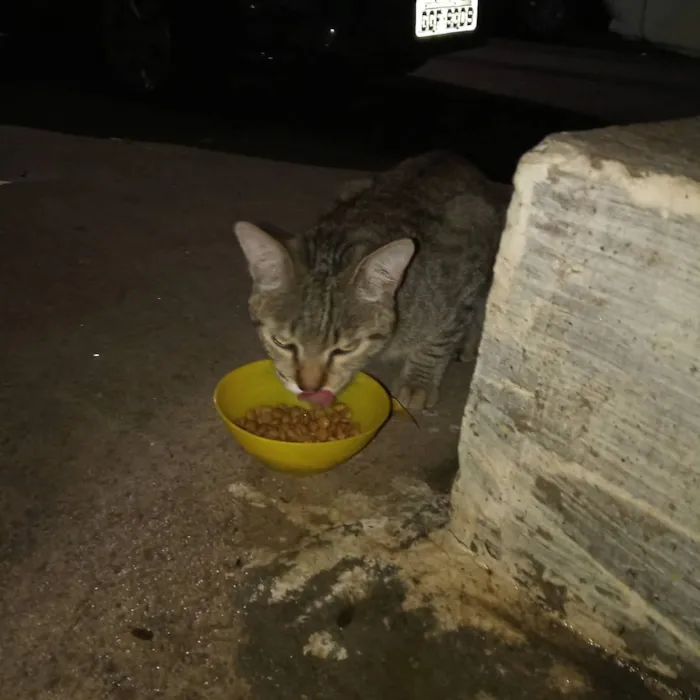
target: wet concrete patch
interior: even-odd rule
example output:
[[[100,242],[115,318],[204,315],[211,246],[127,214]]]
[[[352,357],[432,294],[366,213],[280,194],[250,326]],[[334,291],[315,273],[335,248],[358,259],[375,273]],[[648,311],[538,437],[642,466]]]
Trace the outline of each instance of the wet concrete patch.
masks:
[[[232,593],[233,608],[239,612],[240,638],[234,664],[253,697],[267,700],[344,698],[422,700],[433,696],[458,700],[546,700],[567,697],[589,700],[645,700],[664,696],[653,680],[611,659],[569,632],[553,614],[548,616],[518,593],[504,587],[461,550],[447,528],[449,507],[448,498],[410,479],[392,481],[393,491],[380,498],[344,492],[322,522],[318,521],[319,506],[267,497],[246,484],[231,485],[228,492],[241,503],[263,514],[277,510],[305,535],[294,546],[251,550]]]
[[[654,697],[640,677],[577,643],[568,651],[540,638],[526,638],[523,643],[504,640],[498,634],[466,626],[447,631],[441,630],[427,599],[423,608],[405,611],[406,589],[397,570],[349,558],[310,579],[299,594],[270,605],[270,598],[259,593],[280,575],[280,563],[260,569],[238,593],[243,599],[254,598],[244,607],[243,642],[238,651],[237,665],[253,696],[261,700],[341,698],[423,700],[434,697],[456,700],[500,698],[511,700],[544,700],[567,697],[595,700],[641,700]],[[333,595],[334,589],[343,577],[359,577],[371,582],[365,589]]]

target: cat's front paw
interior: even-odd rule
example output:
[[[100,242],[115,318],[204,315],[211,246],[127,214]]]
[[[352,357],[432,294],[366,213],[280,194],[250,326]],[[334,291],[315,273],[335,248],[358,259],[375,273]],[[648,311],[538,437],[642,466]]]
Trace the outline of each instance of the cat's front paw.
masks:
[[[458,362],[463,363],[473,363],[477,361],[478,355],[478,348],[462,348],[456,353],[455,358]]]
[[[438,393],[437,389],[426,390],[424,387],[417,387],[405,384],[401,384],[395,394],[397,399],[406,409],[419,410],[430,409],[438,402]]]

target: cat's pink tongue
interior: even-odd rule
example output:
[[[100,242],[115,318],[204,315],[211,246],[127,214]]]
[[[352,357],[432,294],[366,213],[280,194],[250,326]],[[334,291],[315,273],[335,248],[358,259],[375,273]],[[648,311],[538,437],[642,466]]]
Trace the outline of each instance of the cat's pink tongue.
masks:
[[[328,390],[320,390],[322,391],[310,392],[302,392],[298,395],[300,400],[315,404],[320,406],[327,407],[333,404],[335,397],[334,393]]]

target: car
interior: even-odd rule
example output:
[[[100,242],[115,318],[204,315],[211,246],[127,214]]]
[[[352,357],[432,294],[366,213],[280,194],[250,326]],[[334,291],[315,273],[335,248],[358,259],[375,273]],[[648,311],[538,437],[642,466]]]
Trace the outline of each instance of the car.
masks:
[[[540,41],[556,41],[569,38],[572,34],[581,33],[606,32],[610,21],[609,0],[492,0],[495,4],[494,12],[498,15],[497,25],[502,32],[525,39]]]
[[[645,46],[673,52],[694,58],[700,57],[700,3],[696,0],[491,0],[488,7],[492,24],[497,30],[493,34],[543,42],[596,46],[607,45],[620,47],[615,38],[627,40],[641,50]]]
[[[435,56],[480,44],[486,35],[483,6],[490,0],[226,0],[200,0],[199,4],[186,0],[21,0],[0,9],[0,32],[9,34],[11,42],[27,61],[73,59],[74,64],[97,71],[112,81],[137,92],[155,92],[184,80],[205,81],[218,74],[252,68],[266,70],[288,69],[311,73],[324,72],[332,79],[345,71],[357,75],[381,75],[409,72]]]

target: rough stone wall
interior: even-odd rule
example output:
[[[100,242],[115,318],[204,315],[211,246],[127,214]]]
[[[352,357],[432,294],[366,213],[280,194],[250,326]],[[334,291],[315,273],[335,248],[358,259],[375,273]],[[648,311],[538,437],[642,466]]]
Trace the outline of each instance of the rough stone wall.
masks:
[[[459,472],[453,491],[452,532],[491,569],[528,587],[583,634],[617,651],[622,649],[662,673],[700,680],[700,119],[555,135],[524,156],[516,173],[514,195],[496,266],[479,357],[462,425]]]

